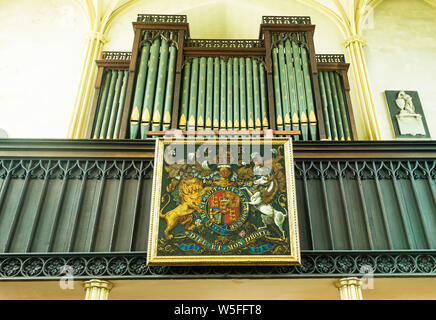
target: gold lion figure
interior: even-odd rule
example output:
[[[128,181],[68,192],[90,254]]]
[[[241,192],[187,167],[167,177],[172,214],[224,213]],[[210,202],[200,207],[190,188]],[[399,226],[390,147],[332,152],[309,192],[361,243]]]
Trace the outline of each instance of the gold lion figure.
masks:
[[[174,209],[164,214],[162,212],[169,203],[170,201],[170,197],[165,205],[160,211],[160,217],[165,219],[167,225],[164,234],[166,239],[172,239],[174,236],[168,233],[179,224],[185,225],[185,230],[192,230],[195,226],[191,224],[192,220],[192,213],[195,211],[201,211],[199,204],[204,193],[211,189],[210,187],[204,188],[200,179],[196,178],[191,178],[187,179],[183,179],[180,183],[179,188],[179,195],[181,199],[181,203]]]

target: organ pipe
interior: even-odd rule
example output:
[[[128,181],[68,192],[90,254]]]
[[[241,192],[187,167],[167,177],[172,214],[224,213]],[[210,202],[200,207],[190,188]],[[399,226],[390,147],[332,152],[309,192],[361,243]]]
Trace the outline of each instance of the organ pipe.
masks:
[[[141,49],[139,68],[134,94],[133,106],[130,119],[130,138],[134,139],[137,137],[139,130],[139,120],[142,113],[142,109],[144,100],[144,92],[148,66],[150,51],[150,42],[148,39],[149,35],[148,31],[144,33],[143,41],[144,43]]]
[[[171,114],[173,101],[174,89],[174,81],[176,64],[177,56],[177,49],[175,45],[177,42],[177,34],[173,34],[170,42],[168,70],[166,87],[165,92],[165,96],[163,116],[163,130],[169,130],[171,126]]]
[[[158,71],[159,58],[160,42],[160,36],[158,36],[153,40],[150,52],[149,68],[148,68],[143,108],[141,116],[141,127],[140,125],[141,138],[143,139],[147,137],[147,131],[149,131],[152,111],[156,88],[156,78]]]

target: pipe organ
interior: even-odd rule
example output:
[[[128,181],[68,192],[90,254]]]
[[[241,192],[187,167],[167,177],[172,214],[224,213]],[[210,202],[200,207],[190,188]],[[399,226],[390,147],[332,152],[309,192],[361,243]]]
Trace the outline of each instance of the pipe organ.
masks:
[[[347,72],[349,66],[342,55],[316,55],[313,42],[315,26],[311,24],[309,17],[288,17],[264,16],[261,24],[259,39],[239,40],[191,39],[189,33],[189,26],[185,15],[141,15],[133,25],[135,35],[132,52],[103,52],[102,58],[96,62],[99,68],[91,117],[87,132],[89,137],[96,139],[144,139],[162,134],[171,129],[193,132],[206,130],[247,131],[273,129],[278,136],[293,133],[294,140],[353,140],[357,138],[351,105]]]

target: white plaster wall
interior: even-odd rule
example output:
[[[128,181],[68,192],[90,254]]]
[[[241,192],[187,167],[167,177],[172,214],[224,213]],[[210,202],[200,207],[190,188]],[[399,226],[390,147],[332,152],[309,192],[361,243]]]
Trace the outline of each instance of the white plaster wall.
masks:
[[[66,138],[68,127],[70,121],[84,57],[85,44],[83,40],[88,29],[86,22],[78,6],[71,1],[59,0],[0,0],[0,128],[4,128],[11,138]]]
[[[374,20],[374,28],[365,30],[364,35],[368,41],[365,50],[370,78],[375,99],[375,103],[383,140],[393,139],[393,133],[387,105],[384,96],[384,90],[405,90],[418,91],[432,139],[436,139],[436,9],[422,0],[385,0],[375,9]]]

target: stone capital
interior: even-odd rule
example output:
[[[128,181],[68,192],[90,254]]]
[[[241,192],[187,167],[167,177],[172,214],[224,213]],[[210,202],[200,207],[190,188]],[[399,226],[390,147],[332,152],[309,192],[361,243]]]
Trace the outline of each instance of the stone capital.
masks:
[[[339,290],[341,300],[362,300],[362,291],[361,286],[362,282],[361,279],[354,277],[350,277],[352,278],[346,278],[340,279],[335,282],[335,285]]]
[[[94,39],[99,41],[103,43],[104,44],[108,42],[109,41],[105,36],[103,33],[95,31],[89,31],[86,37],[87,40],[94,40]]]
[[[83,285],[85,289],[85,300],[107,300],[108,298],[109,293],[113,286],[109,281],[102,280],[96,279],[91,279],[93,280],[85,281]]]
[[[366,46],[367,40],[362,36],[358,35],[354,35],[345,40],[344,45],[347,49],[351,44],[356,42],[361,44],[362,46]]]

